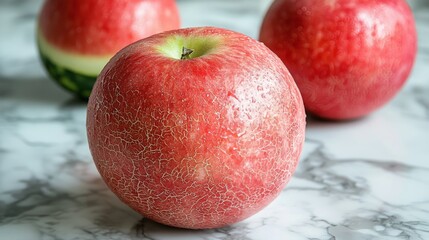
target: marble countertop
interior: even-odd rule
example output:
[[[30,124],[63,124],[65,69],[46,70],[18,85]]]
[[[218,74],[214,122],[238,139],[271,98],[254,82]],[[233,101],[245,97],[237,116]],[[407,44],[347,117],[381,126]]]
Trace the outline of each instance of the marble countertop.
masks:
[[[242,240],[255,239],[367,240],[374,239],[388,240],[395,239],[429,240],[429,1],[416,0],[412,2],[418,27],[419,47],[416,65],[406,85],[393,101],[367,118],[349,122],[325,122],[309,119],[307,129],[307,138],[299,166],[291,181],[278,198],[266,208],[249,219],[231,226],[215,230],[195,231],[171,228],[147,220],[124,205],[107,189],[96,170],[88,150],[85,127],[86,106],[61,89],[46,76],[37,57],[34,40],[35,19],[42,0],[21,1],[13,0],[1,0],[0,5],[0,105],[0,240],[143,239],[238,239]],[[256,37],[266,2],[249,0],[221,1],[184,0],[179,2],[184,26],[211,25],[229,28]]]

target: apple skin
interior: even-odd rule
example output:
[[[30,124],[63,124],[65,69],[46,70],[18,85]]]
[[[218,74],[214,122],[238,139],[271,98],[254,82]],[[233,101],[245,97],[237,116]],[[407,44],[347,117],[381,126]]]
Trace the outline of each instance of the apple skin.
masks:
[[[291,73],[301,92],[306,109],[313,114],[326,119],[344,120],[362,117],[372,112],[387,103],[401,88],[409,76],[416,56],[417,40],[415,24],[411,11],[405,0],[323,0],[319,1],[309,0],[276,0],[267,12],[261,28],[259,40],[264,43],[281,58]]]
[[[175,0],[112,0],[108,1],[100,0],[46,0],[41,10],[38,21],[37,41],[41,60],[50,76],[63,87],[83,99],[87,99],[98,74],[111,57],[122,48],[136,41],[156,33],[179,28],[180,24],[178,9]]]
[[[100,0],[47,0],[42,8],[39,19],[39,27],[45,38],[52,44],[64,50],[84,55],[97,55],[114,54],[124,47],[136,41],[162,31],[175,29],[180,27],[180,22],[179,15],[175,0],[112,0],[108,1]]]
[[[282,190],[295,170],[303,146],[305,131],[305,111],[300,93],[287,69],[279,58],[261,43],[244,35],[224,29],[205,27],[175,30],[155,35],[137,42],[121,50],[105,67],[98,78],[88,102],[87,121],[87,132],[90,150],[98,170],[109,188],[125,203],[149,219],[171,226],[194,229],[216,228],[235,223],[252,215],[268,205]],[[194,52],[190,59],[180,60],[182,47],[192,48]]]

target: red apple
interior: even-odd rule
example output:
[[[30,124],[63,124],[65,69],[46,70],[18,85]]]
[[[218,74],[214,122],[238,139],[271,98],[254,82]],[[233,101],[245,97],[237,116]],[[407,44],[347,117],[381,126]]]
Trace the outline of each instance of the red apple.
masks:
[[[39,17],[37,40],[40,54],[44,64],[52,78],[65,88],[83,98],[88,97],[98,74],[111,57],[122,48],[131,43],[159,32],[179,28],[179,18],[177,6],[174,0],[114,0],[107,1],[101,0],[47,0],[44,4]]]
[[[321,117],[331,119],[351,119],[365,116],[388,102],[400,89],[408,77],[414,62],[416,54],[416,34],[415,23],[410,9],[405,0],[276,0],[268,11],[261,27],[260,40],[280,57],[290,71],[300,90],[307,110],[312,113]]]
[[[261,43],[241,34],[222,29],[206,27],[175,30],[152,36],[131,45],[120,51],[105,67],[96,82],[88,103],[87,130],[90,149],[97,168],[110,189],[125,203],[146,217],[161,223],[177,227],[198,229],[219,227],[237,222],[256,213],[273,200],[281,191],[295,170],[304,140],[305,116],[303,103],[298,89],[287,69],[278,57]]]

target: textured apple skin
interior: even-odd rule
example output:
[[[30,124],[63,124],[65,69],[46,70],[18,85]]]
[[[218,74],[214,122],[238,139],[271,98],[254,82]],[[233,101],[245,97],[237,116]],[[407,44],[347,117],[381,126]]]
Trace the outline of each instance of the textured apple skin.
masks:
[[[417,42],[415,23],[410,9],[405,0],[323,0],[319,1],[309,0],[276,0],[267,13],[262,25],[259,39],[263,42],[281,58],[293,76],[301,92],[306,109],[310,112],[321,117],[331,119],[351,119],[365,116],[388,102],[401,88],[409,75],[415,59]]]
[[[49,43],[65,51],[87,55],[99,55],[114,54],[127,45],[143,38],[163,31],[175,29],[180,27],[180,22],[179,15],[175,0],[111,0],[107,1],[103,0],[47,0],[44,4],[40,13],[39,20],[39,26],[40,30]]]
[[[301,96],[290,74],[279,58],[261,43],[241,34],[218,28],[190,28],[159,34],[138,42],[120,51],[105,67],[97,80],[89,100],[87,116],[87,130],[89,145],[94,161],[102,177],[110,189],[125,203],[146,217],[161,223],[177,227],[196,229],[215,228],[235,223],[252,215],[267,205],[279,194],[294,172],[303,146],[305,131],[305,112]],[[155,50],[155,46],[161,45],[168,37],[174,35],[212,38],[221,37],[222,43],[204,56],[186,60],[179,60],[167,57]]]

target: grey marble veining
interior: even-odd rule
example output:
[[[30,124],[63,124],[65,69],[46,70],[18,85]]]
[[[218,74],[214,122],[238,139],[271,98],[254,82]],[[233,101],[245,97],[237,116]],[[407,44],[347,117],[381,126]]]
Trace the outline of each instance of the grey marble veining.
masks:
[[[419,38],[419,50],[416,64],[409,80],[404,88],[393,101],[367,118],[348,122],[327,122],[308,118],[307,137],[300,163],[291,181],[275,201],[256,215],[232,226],[218,229],[199,231],[170,228],[145,219],[120,202],[105,186],[95,168],[88,150],[85,127],[86,104],[74,99],[46,77],[37,57],[34,41],[34,21],[41,4],[41,0],[33,1],[3,0],[0,4],[0,64],[0,240],[139,239],[185,239],[247,239],[376,240],[406,239],[417,240],[429,240],[429,2],[422,0],[412,1],[418,26]],[[196,1],[184,0],[179,2],[184,26],[197,26],[212,25],[229,28],[256,37],[263,12],[262,2],[249,0],[231,1]]]

